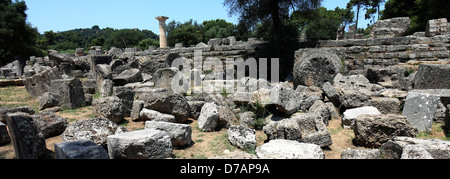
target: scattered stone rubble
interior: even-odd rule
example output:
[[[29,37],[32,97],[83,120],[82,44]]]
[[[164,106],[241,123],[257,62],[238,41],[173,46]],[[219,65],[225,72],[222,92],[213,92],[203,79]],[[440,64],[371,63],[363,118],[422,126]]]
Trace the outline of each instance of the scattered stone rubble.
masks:
[[[202,60],[213,57],[224,63],[227,58],[238,58],[257,57],[258,51],[266,43],[253,39],[238,43],[234,37],[213,39],[189,48],[177,43],[175,48],[152,48],[143,51],[135,48],[120,49],[114,48],[105,53],[98,47],[93,47],[86,55],[81,48],[73,54],[63,54],[50,50],[48,58],[30,57],[25,66],[16,61],[0,68],[0,78],[23,78],[24,85],[32,98],[38,99],[40,110],[62,107],[74,109],[88,105],[93,105],[95,118],[76,121],[70,124],[64,119],[51,112],[36,114],[30,107],[12,108],[0,108],[0,146],[12,142],[17,158],[42,158],[45,154],[45,138],[61,135],[64,142],[55,144],[56,159],[158,159],[169,158],[174,148],[184,148],[192,145],[192,128],[186,123],[189,119],[198,120],[198,128],[203,132],[212,132],[226,128],[229,143],[245,151],[252,151],[257,155],[243,154],[236,152],[213,158],[258,158],[321,159],[325,158],[322,148],[330,147],[333,143],[331,135],[327,128],[330,120],[342,120],[343,127],[354,130],[356,145],[376,149],[370,150],[349,149],[342,152],[341,158],[355,159],[398,158],[450,158],[449,143],[441,140],[421,140],[413,138],[420,132],[430,132],[433,121],[442,121],[450,131],[450,43],[450,34],[447,29],[448,23],[446,19],[430,20],[424,33],[417,33],[411,36],[402,36],[409,28],[410,18],[396,18],[376,22],[370,39],[360,38],[358,34],[352,34],[354,38],[334,41],[318,41],[318,48],[303,48],[297,51],[293,74],[293,85],[288,82],[272,83],[264,79],[244,78],[230,81],[224,71],[235,70],[228,68],[211,71],[203,69],[184,70],[180,68],[171,67],[172,62],[182,59],[192,67],[196,65],[197,55],[201,54]],[[145,129],[131,132],[118,125],[126,116],[135,121],[145,121]],[[269,137],[264,145],[257,147],[255,132],[259,128]],[[196,88],[203,79],[203,93],[197,93]],[[181,90],[172,86],[173,79],[179,80]],[[236,89],[244,86],[244,91],[228,92],[229,87]]]

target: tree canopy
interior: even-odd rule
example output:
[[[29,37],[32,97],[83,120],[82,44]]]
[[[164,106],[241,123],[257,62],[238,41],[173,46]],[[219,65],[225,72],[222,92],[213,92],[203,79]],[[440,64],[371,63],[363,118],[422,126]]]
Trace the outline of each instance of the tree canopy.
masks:
[[[290,13],[294,11],[305,11],[318,8],[321,4],[321,0],[224,0],[224,5],[228,7],[229,14],[239,16],[239,23],[248,28],[262,27],[265,31],[260,31],[259,36],[264,36],[265,40],[269,42],[269,47],[264,51],[268,52],[263,57],[272,58],[280,58],[280,77],[282,78],[287,77],[292,70],[294,63],[294,53],[299,47],[298,37],[299,33],[296,24],[292,23],[290,19]]]
[[[409,28],[408,34],[412,34],[412,33],[425,30],[428,20],[440,18],[445,18],[450,19],[450,1],[446,0],[388,0],[385,5],[385,9],[382,13],[382,18],[387,19],[397,17],[410,17],[411,21],[410,30]]]
[[[292,13],[291,18],[292,22],[293,22],[299,26],[300,31],[304,32],[309,40],[315,41],[318,40],[335,40],[339,26],[346,26],[353,22],[354,14],[350,9],[342,9],[337,7],[333,10],[328,10],[323,7],[306,11],[296,11]]]
[[[231,36],[237,36],[238,40],[241,40],[241,37],[244,37],[246,35],[239,35],[237,29],[235,25],[226,21],[222,19],[211,20],[205,21],[200,24],[195,21],[191,19],[191,20],[183,23],[174,21],[169,22],[167,26],[168,36],[168,42],[169,46],[173,46],[177,43],[182,43],[186,46],[195,45],[201,42],[207,43],[206,42],[213,38],[225,38]]]
[[[43,54],[36,46],[36,39],[38,35],[37,29],[32,27],[26,22],[27,16],[25,12],[27,9],[26,3],[23,1],[17,1],[13,2],[10,0],[0,0],[0,65],[3,65],[12,61],[15,59],[28,59],[30,56]]]

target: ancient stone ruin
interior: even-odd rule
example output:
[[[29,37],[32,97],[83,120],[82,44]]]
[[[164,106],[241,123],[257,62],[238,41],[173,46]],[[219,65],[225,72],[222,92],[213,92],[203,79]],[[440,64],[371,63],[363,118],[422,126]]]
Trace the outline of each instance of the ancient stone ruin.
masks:
[[[35,114],[29,107],[9,108],[0,108],[0,145],[13,142],[16,158],[44,158],[45,138],[61,134],[63,142],[55,144],[55,158],[72,159],[155,159],[170,158],[174,148],[188,148],[196,144],[192,139],[192,129],[188,121],[197,120],[199,131],[206,133],[226,129],[230,144],[246,151],[252,151],[257,155],[235,153],[229,158],[270,158],[321,159],[325,157],[322,149],[333,145],[332,133],[326,128],[332,120],[340,120],[343,128],[355,131],[355,144],[375,150],[346,150],[342,152],[341,158],[450,158],[450,145],[448,141],[414,139],[421,132],[430,132],[433,122],[443,122],[450,130],[450,35],[447,19],[430,20],[426,30],[410,36],[403,36],[408,29],[410,20],[406,17],[377,21],[369,38],[360,37],[356,34],[339,33],[340,39],[331,41],[320,41],[313,46],[304,43],[304,47],[295,52],[295,63],[292,67],[292,83],[249,77],[251,72],[244,67],[244,76],[239,75],[240,62],[252,68],[252,58],[256,58],[266,42],[253,39],[243,42],[233,37],[213,39],[188,48],[178,43],[175,48],[167,47],[165,33],[165,21],[168,17],[155,17],[160,23],[160,48],[141,49],[131,48],[124,49],[112,48],[104,53],[100,47],[92,47],[87,55],[80,48],[73,54],[61,54],[56,51],[49,51],[49,57],[31,57],[24,67],[17,61],[0,68],[0,78],[14,79],[21,78],[30,96],[38,101],[40,110],[50,110],[54,108],[75,109],[85,106],[92,106],[95,118],[79,120],[70,123],[51,112]],[[127,117],[134,121],[145,121],[145,130],[129,131],[119,125]],[[265,144],[257,147],[255,134],[258,129],[268,137]]]

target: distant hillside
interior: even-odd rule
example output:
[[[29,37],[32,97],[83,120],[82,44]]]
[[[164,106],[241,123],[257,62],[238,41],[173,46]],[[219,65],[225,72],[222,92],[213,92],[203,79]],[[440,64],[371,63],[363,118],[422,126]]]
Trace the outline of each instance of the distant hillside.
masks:
[[[43,34],[42,33],[37,41],[37,46],[44,51],[48,49],[52,49],[64,52],[71,52],[77,48],[81,48],[88,49],[92,46],[101,46],[105,49],[108,49],[113,46],[121,48],[132,47],[138,47],[140,42],[146,39],[146,43],[140,48],[148,48],[149,45],[157,45],[158,41],[156,39],[159,37],[156,34],[149,30],[129,29],[114,29],[109,27],[101,29],[96,25],[91,28],[82,28],[59,32],[47,31]],[[156,44],[148,43],[150,41]]]

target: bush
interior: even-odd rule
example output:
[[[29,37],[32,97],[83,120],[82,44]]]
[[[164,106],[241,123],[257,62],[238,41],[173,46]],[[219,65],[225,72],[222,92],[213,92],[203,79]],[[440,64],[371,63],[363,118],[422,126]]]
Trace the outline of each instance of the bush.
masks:
[[[145,39],[139,42],[137,46],[137,48],[139,48],[143,50],[145,50],[149,48],[151,46],[153,46],[158,47],[159,45],[159,41],[154,39],[148,38],[149,39]]]

